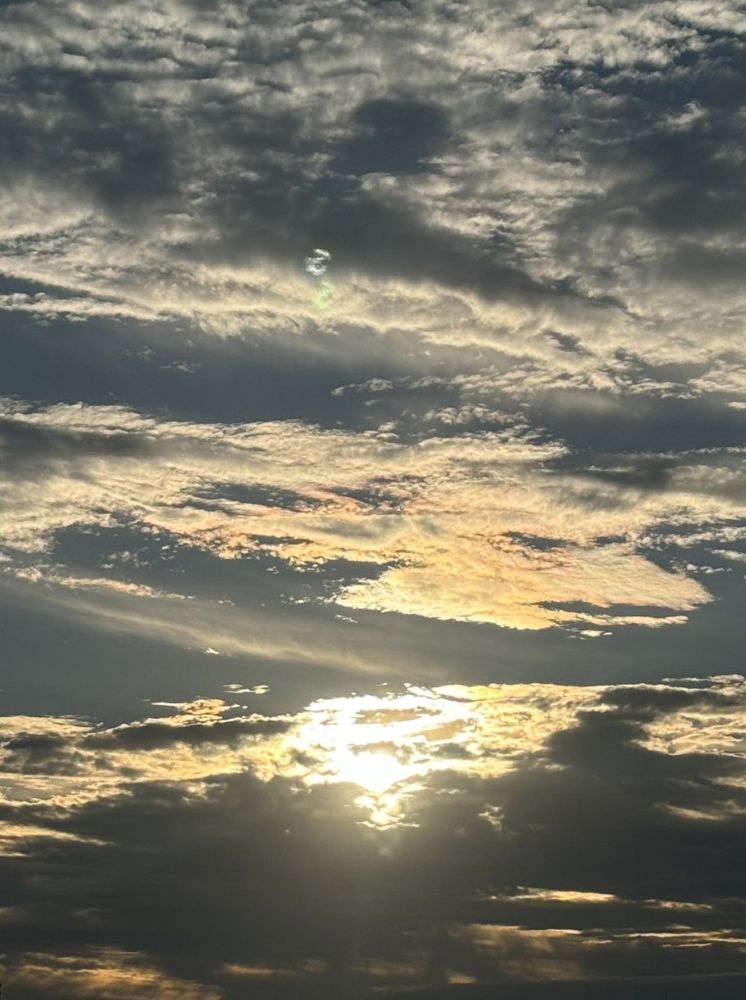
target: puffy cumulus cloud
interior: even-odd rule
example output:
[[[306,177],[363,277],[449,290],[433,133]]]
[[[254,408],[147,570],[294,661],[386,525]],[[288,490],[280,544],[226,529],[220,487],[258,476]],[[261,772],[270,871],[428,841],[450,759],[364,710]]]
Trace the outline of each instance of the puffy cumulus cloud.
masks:
[[[348,996],[350,990],[437,989],[460,983],[514,990],[518,997],[579,997],[614,980],[619,991],[647,978],[652,989],[674,975],[715,997],[726,996],[742,966],[746,889],[737,860],[743,848],[744,749],[741,723],[746,695],[742,676],[723,676],[690,682],[581,688],[552,685],[411,687],[372,695],[318,701],[283,719],[241,715],[241,708],[212,698],[161,706],[164,716],[105,728],[92,722],[23,718],[5,720],[2,762],[4,784],[24,769],[18,750],[53,734],[27,778],[39,781],[33,791],[5,793],[2,816],[18,827],[16,843],[0,859],[6,894],[3,922],[3,979],[18,996],[182,996],[236,1000],[250,988],[261,996]],[[86,759],[77,777],[78,793],[61,791],[57,760],[74,751]],[[174,733],[170,742],[140,738],[156,726]],[[229,739],[217,728],[233,722],[252,725]],[[184,744],[193,756],[185,767]]]
[[[254,4],[248,11],[224,0],[205,11],[190,3],[79,4],[66,11],[50,0],[4,6],[2,111],[5,143],[0,265],[12,284],[0,304],[48,320],[57,316],[176,317],[222,331],[324,328],[348,340],[360,331],[399,332],[437,344],[480,343],[531,361],[548,381],[560,374],[574,343],[578,378],[603,381],[621,350],[633,351],[652,364],[689,366],[677,378],[718,396],[732,389],[717,377],[723,366],[742,365],[741,308],[743,177],[740,160],[744,128],[737,97],[745,90],[738,4],[726,4],[715,27],[709,5],[665,0],[652,6],[595,4],[582,9],[566,0],[508,6],[386,3]],[[302,266],[316,246],[331,252],[330,291],[319,308],[317,281]]]
[[[58,537],[68,528],[104,534],[122,524],[227,558],[269,555],[313,580],[326,567],[345,565],[341,580],[331,580],[315,596],[349,607],[534,629],[557,625],[676,624],[711,598],[706,588],[680,564],[664,567],[649,557],[666,551],[666,530],[684,539],[704,522],[721,544],[730,530],[735,551],[742,534],[743,460],[737,449],[654,456],[596,456],[590,463],[515,416],[492,428],[440,436],[400,436],[387,429],[360,431],[321,428],[290,420],[227,425],[156,420],[122,408],[59,404],[41,410],[6,401],[2,429],[7,460],[3,490],[5,573],[87,591],[105,588],[134,597],[179,597],[147,584],[141,568],[124,559],[101,561],[111,572],[92,574],[50,561]]]

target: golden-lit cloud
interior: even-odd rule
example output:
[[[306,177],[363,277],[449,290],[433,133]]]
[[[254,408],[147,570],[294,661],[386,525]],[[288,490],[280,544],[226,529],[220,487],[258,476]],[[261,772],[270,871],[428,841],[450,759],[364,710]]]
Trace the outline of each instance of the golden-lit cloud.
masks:
[[[63,991],[76,997],[100,1000],[220,1000],[222,992],[210,986],[203,986],[186,980],[169,977],[150,964],[146,956],[126,952],[97,949],[83,955],[71,955],[27,954],[12,965],[0,966],[3,971],[3,979],[9,990],[32,990],[37,997],[56,997]]]
[[[407,442],[383,432],[328,430],[291,421],[225,425],[154,420],[122,408],[59,405],[36,411],[8,401],[3,409],[8,426],[44,436],[14,468],[3,494],[5,552],[38,556],[35,563],[5,564],[6,572],[81,589],[108,587],[137,596],[164,596],[145,584],[73,572],[44,561],[43,554],[63,528],[105,531],[124,520],[144,531],[167,534],[179,544],[204,549],[224,559],[268,554],[301,571],[314,571],[337,560],[379,568],[374,575],[339,584],[330,599],[346,607],[538,630],[555,625],[604,628],[625,623],[655,627],[679,623],[711,597],[702,583],[683,569],[663,569],[649,558],[639,543],[664,524],[669,529],[699,521],[725,526],[741,517],[737,489],[740,455],[731,455],[721,474],[721,488],[712,492],[711,455],[693,453],[680,460],[665,490],[640,490],[624,468],[572,475],[552,465],[568,456],[567,447],[514,424],[495,430]],[[227,486],[263,492],[255,499],[224,495]]]
[[[184,703],[154,702],[155,715],[104,730],[80,720],[46,717],[9,717],[3,721],[2,740],[5,797],[7,802],[42,802],[69,810],[116,792],[125,774],[129,782],[167,781],[198,785],[216,775],[237,774],[249,768],[264,781],[286,776],[307,786],[343,784],[355,787],[353,797],[374,826],[386,827],[409,822],[412,802],[434,776],[454,773],[481,779],[498,778],[544,752],[555,733],[574,728],[587,717],[602,723],[627,703],[674,706],[651,716],[639,733],[640,745],[665,755],[712,754],[738,761],[746,752],[741,724],[745,693],[743,677],[735,675],[709,679],[704,699],[688,682],[620,687],[531,684],[449,685],[317,700],[298,713],[279,716],[247,714],[245,705],[208,697]],[[16,838],[33,835],[19,827]]]
[[[345,964],[345,974],[382,987],[599,978],[630,959],[705,972],[717,961],[736,972],[743,941],[734,874],[713,850],[695,884],[681,885],[679,867],[705,843],[732,844],[744,787],[744,678],[736,675],[655,684],[579,686],[534,684],[380,688],[378,693],[317,699],[298,712],[281,716],[260,715],[216,697],[152,703],[149,716],[110,727],[83,720],[31,716],[5,719],[0,757],[7,831],[0,860],[10,874],[53,860],[89,892],[89,906],[65,909],[65,926],[113,943],[95,950],[16,951],[4,966],[4,981],[42,997],[64,987],[80,997],[184,996],[210,1000],[232,986],[326,987],[338,966],[316,924],[339,933],[353,920],[358,945]],[[130,914],[111,914],[107,901],[133,866],[153,879],[156,924],[138,907]],[[53,936],[55,913],[30,885],[19,898],[36,900],[0,910],[0,923],[16,932],[32,920]],[[201,931],[202,949],[191,966],[173,957],[170,944],[192,928],[198,914],[228,914],[220,932]],[[639,843],[661,852],[641,883]],[[301,934],[275,940],[270,933],[277,914]],[[205,871],[189,862],[197,849]]]

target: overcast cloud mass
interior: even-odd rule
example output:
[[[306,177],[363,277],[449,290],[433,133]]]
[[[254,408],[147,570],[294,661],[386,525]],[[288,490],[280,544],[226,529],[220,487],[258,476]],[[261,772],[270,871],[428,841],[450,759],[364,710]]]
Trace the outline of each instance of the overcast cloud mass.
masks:
[[[741,2],[557,0],[297,0],[246,2],[20,0],[0,3],[0,976],[8,1000],[213,1000],[404,997],[432,1000],[731,1000],[746,988],[746,681],[743,676],[746,543],[746,10]]]

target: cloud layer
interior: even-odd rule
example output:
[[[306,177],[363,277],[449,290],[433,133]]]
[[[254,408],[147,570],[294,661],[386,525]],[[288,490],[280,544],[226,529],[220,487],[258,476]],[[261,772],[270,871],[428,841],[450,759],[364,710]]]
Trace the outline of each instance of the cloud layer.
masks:
[[[55,536],[67,529],[102,532],[121,523],[227,558],[266,553],[300,570],[315,571],[342,562],[364,579],[329,585],[326,598],[344,606],[533,629],[564,623],[603,627],[626,623],[656,626],[686,621],[685,615],[710,599],[704,586],[681,569],[663,569],[644,554],[667,545],[658,528],[681,529],[675,541],[685,546],[693,525],[709,524],[712,549],[741,539],[741,452],[693,452],[682,456],[606,457],[584,467],[562,443],[543,438],[516,417],[497,415],[494,429],[407,441],[384,431],[359,433],[278,422],[231,426],[157,421],[117,407],[58,406],[33,411],[8,402],[3,416],[6,445],[6,553],[37,560],[5,571],[80,588],[106,587],[157,598],[157,590],[116,578],[130,569],[126,557],[103,563],[113,577],[77,575],[42,560],[53,548]],[[717,489],[710,487],[713,459],[722,479]]]
[[[544,685],[420,688],[314,702],[297,715],[272,719],[215,698],[153,708],[155,716],[109,728],[74,719],[10,718],[3,721],[3,773],[11,793],[6,799],[4,979],[18,997],[152,996],[240,997],[255,984],[260,996],[348,996],[351,989],[431,987],[462,983],[499,984],[519,991],[534,982],[537,996],[555,996],[553,982],[614,980],[634,962],[637,977],[676,977],[683,987],[706,973],[739,973],[746,934],[739,856],[742,837],[744,684],[740,676],[691,683],[585,688]]]
[[[682,0],[639,2],[355,0],[80,2],[0,2],[0,603],[1,979],[19,1000],[179,998],[217,1000],[399,996],[576,1000],[655,998],[723,1000],[744,993],[742,585],[746,561],[746,354],[743,341],[745,57],[742,5]]]
[[[549,3],[500,10],[473,4],[465,20],[450,4],[291,4],[280,18],[272,5],[213,4],[209,17],[187,2],[128,8],[34,2],[4,7],[4,105],[8,194],[1,212],[8,320],[183,324],[188,329],[276,339],[289,351],[341,354],[365,372],[370,341],[385,341],[394,376],[339,384],[334,428],[294,422],[227,426],[154,420],[155,398],[143,410],[6,407],[7,469],[31,479],[13,480],[8,541],[22,550],[43,549],[54,532],[77,524],[105,527],[123,518],[226,555],[263,548],[298,567],[341,561],[373,567],[373,579],[344,580],[330,595],[347,607],[536,629],[571,622],[598,630],[622,621],[675,624],[709,599],[704,584],[648,560],[640,541],[685,521],[717,539],[741,521],[744,426],[739,234],[742,61],[735,9],[715,26],[707,4],[663,2],[649,9]],[[283,502],[247,503],[220,495],[222,485],[283,492]],[[167,365],[201,394],[199,364],[180,357]],[[323,279],[303,266],[315,247],[327,254]]]

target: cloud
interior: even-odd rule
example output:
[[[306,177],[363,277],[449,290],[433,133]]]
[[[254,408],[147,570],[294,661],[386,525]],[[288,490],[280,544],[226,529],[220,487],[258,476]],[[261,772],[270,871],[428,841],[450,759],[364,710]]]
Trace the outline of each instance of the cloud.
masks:
[[[14,993],[21,998],[41,997],[52,998],[73,995],[80,998],[95,997],[105,1000],[133,1000],[137,997],[162,998],[184,998],[188,1000],[219,1000],[221,993],[212,988],[165,976],[137,954],[103,949],[94,949],[84,954],[72,956],[48,954],[28,954],[20,968],[14,963],[4,966],[4,974],[12,980]]]
[[[5,545],[23,559],[53,548],[55,537],[66,529],[104,531],[124,522],[227,559],[265,554],[311,575],[338,561],[363,569],[357,580],[338,583],[327,596],[343,606],[534,629],[564,624],[674,624],[711,598],[701,583],[678,570],[665,569],[646,558],[637,540],[662,523],[734,521],[740,515],[740,453],[623,457],[599,456],[590,469],[581,467],[564,446],[510,418],[496,429],[409,441],[387,433],[328,430],[291,421],[225,425],[155,420],[118,407],[55,406],[36,410],[7,403],[5,425],[12,461],[6,503]],[[85,589],[110,588],[157,600],[167,595],[144,583],[71,572],[38,560],[33,567],[6,565],[6,573]],[[720,481],[714,483],[708,468],[717,461]],[[216,646],[207,635],[201,648]],[[533,541],[550,538],[549,547]],[[658,618],[656,608],[672,613]]]
[[[707,297],[708,337],[701,337],[703,306],[682,298],[682,279],[704,281],[709,267],[690,256],[696,226],[700,259],[710,254],[714,282],[736,266],[740,250],[733,233],[742,199],[737,156],[741,124],[730,97],[744,89],[734,9],[729,8],[716,38],[706,9],[663,3],[644,22],[630,9],[597,5],[583,17],[565,2],[495,12],[484,4],[473,5],[462,24],[440,3],[416,13],[402,4],[360,5],[345,11],[324,4],[312,18],[300,4],[286,20],[264,12],[261,31],[234,18],[230,5],[213,5],[207,25],[191,4],[163,5],[133,29],[113,10],[100,11],[94,32],[86,4],[63,22],[55,8],[42,2],[14,6],[7,14],[6,174],[12,189],[3,213],[9,239],[2,255],[7,274],[57,288],[38,296],[9,297],[5,305],[47,316],[127,315],[141,319],[176,316],[219,330],[280,330],[290,322],[310,331],[317,321],[301,262],[314,245],[332,249],[338,288],[327,319],[338,329],[404,330],[432,341],[497,343],[511,354],[547,354],[539,343],[579,344],[586,369],[598,376],[619,348],[632,346],[650,359],[699,357],[710,366],[741,347],[730,309]]]
[[[352,117],[354,132],[342,142],[334,168],[342,174],[356,174],[381,173],[393,175],[415,173],[432,168],[431,160],[445,149],[449,134],[447,117],[438,105],[408,100],[395,100],[382,98],[363,102],[354,111]]]
[[[693,996],[732,992],[743,961],[743,679],[733,674],[744,544],[746,369],[743,341],[744,51],[740,5],[668,0],[659,3],[473,2],[255,3],[248,12],[228,0],[61,4],[35,0],[3,6],[0,101],[0,314],[4,329],[0,377],[0,573],[11,706],[27,695],[51,713],[0,719],[3,980],[18,997],[340,997],[383,991],[512,992],[518,998],[609,996],[631,985],[657,993],[668,977]],[[685,670],[722,672],[698,682],[620,683]],[[325,293],[303,264],[318,247],[328,252]],[[467,684],[532,671],[557,684]],[[371,692],[380,678],[432,685]],[[266,693],[266,715],[233,701]],[[123,692],[153,702],[125,715]]]
[[[743,758],[740,722],[744,700],[742,677],[646,686],[580,688],[546,685],[423,688],[314,702],[276,728],[256,728],[257,716],[220,720],[235,709],[210,699],[171,706],[158,731],[173,729],[180,737],[167,743],[139,738],[156,730],[154,720],[135,721],[103,733],[96,724],[62,723],[49,759],[65,745],[87,754],[87,778],[61,795],[59,771],[50,768],[31,793],[4,802],[5,817],[26,823],[19,846],[34,853],[1,859],[10,908],[3,911],[5,981],[49,997],[64,987],[72,997],[92,995],[94,981],[117,998],[134,989],[191,990],[195,997],[239,997],[248,979],[262,983],[268,997],[287,995],[289,979],[302,995],[378,985],[431,987],[465,981],[520,990],[530,982],[607,979],[627,972],[632,954],[637,976],[736,974],[743,942],[741,885],[732,862],[743,836],[741,819],[730,807],[742,798]],[[381,731],[397,764],[383,787],[366,767]],[[12,778],[16,749],[34,742],[32,719],[3,748]],[[233,722],[255,725],[218,748],[215,727]],[[708,723],[715,713],[727,719],[734,742],[727,749]],[[469,749],[468,756],[452,753],[454,741]],[[51,881],[34,877],[42,869],[55,874]],[[183,948],[197,933],[200,947]]]

